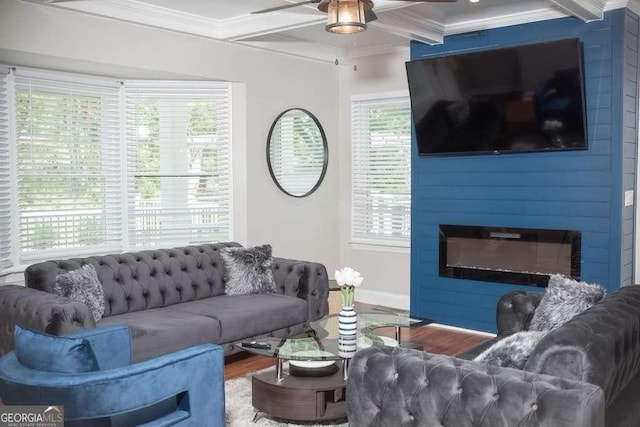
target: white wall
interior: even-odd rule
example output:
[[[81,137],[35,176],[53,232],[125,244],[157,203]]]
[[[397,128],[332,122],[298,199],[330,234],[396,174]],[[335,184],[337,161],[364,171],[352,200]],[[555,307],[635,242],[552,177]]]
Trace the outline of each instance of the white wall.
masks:
[[[234,166],[236,222],[236,239],[247,244],[271,243],[275,255],[323,262],[331,272],[339,265],[338,178],[338,148],[342,142],[338,137],[337,68],[333,65],[208,39],[116,21],[15,0],[0,0],[0,63],[46,67],[78,72],[112,75],[121,78],[142,76],[164,78],[171,75],[188,76],[195,79],[215,79],[239,82],[234,99]],[[329,146],[329,167],[323,184],[314,195],[300,199],[287,196],[280,192],[270,179],[266,162],[266,139],[271,123],[280,112],[290,107],[302,107],[314,113],[325,128]]]
[[[367,249],[361,245],[355,246],[350,243],[351,231],[350,219],[351,211],[351,146],[350,99],[352,95],[359,95],[401,91],[408,91],[405,68],[405,63],[409,58],[409,47],[385,54],[354,59],[340,68],[340,141],[340,183],[340,259],[343,266],[349,266],[361,272],[364,277],[363,286],[356,291],[356,300],[364,302],[409,309],[409,290],[410,258],[408,249],[403,253]],[[357,71],[352,70],[355,64]]]

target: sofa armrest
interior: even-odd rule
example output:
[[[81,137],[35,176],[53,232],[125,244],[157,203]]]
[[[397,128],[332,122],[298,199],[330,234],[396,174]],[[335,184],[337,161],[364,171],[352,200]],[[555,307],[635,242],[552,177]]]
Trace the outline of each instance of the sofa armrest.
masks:
[[[604,392],[607,405],[613,402],[634,378],[640,374],[640,286],[634,285],[618,289],[587,310],[579,314],[560,327],[547,334],[536,346],[525,364],[524,369],[528,371],[557,376],[591,383],[600,387]]]
[[[211,344],[205,344],[192,347],[142,362],[111,370],[74,374],[63,374],[38,371],[22,366],[15,357],[15,353],[11,353],[0,359],[0,391],[3,402],[10,405],[62,405],[65,409],[65,420],[82,420],[117,415],[147,407],[172,397],[177,397],[176,413],[168,414],[169,419],[179,416],[188,417],[185,425],[221,427],[225,426],[224,398],[224,355],[221,347]],[[141,423],[137,422],[125,425],[137,425]],[[168,422],[159,425],[175,425]]]
[[[528,330],[529,325],[544,293],[536,292],[513,291],[505,294],[498,301],[496,312],[496,320],[498,337],[504,337],[519,332]]]
[[[604,399],[602,390],[592,384],[461,360],[449,356],[437,355],[404,348],[372,347],[357,353],[350,364],[347,386],[347,415],[351,426],[423,425],[428,426],[455,426],[462,425],[487,426],[538,425],[562,427],[604,427]]]
[[[324,265],[318,263],[278,258],[274,257],[272,266],[275,284],[278,292],[284,295],[297,297],[304,299],[308,302],[308,321],[313,321],[323,317],[328,313],[328,293],[329,291],[327,271]]]
[[[95,322],[89,308],[81,302],[38,290],[16,285],[0,286],[0,356],[14,349],[13,335],[14,325],[18,325],[42,331],[55,335],[64,335],[78,330],[95,327]]]

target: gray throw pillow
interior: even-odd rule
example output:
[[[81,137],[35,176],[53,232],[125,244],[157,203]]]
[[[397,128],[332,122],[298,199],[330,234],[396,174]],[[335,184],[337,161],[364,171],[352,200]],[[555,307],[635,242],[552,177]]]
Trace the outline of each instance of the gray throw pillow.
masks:
[[[272,247],[268,245],[249,247],[250,248],[235,247],[225,248],[221,250],[221,256],[224,262],[225,272],[225,294],[230,295],[256,294],[267,293],[275,293],[276,289],[272,269]]]
[[[547,331],[526,331],[513,334],[497,342],[475,358],[474,360],[497,366],[522,369],[531,353],[540,340],[549,332]]]
[[[56,277],[56,284],[53,290],[55,294],[80,301],[87,305],[91,311],[96,322],[101,319],[105,310],[104,294],[102,286],[98,278],[95,268],[92,265],[88,264],[77,269],[69,271]]]
[[[602,299],[605,294],[605,290],[601,286],[577,281],[557,274],[551,276],[544,296],[543,296],[539,305],[535,311],[529,327],[529,331],[535,331],[552,330],[558,328],[578,314],[586,310]]]

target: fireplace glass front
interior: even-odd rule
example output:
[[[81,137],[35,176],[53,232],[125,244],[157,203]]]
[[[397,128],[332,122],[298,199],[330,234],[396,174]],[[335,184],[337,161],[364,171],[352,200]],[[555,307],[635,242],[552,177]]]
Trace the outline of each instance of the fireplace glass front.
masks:
[[[519,228],[505,228],[478,226],[440,225],[439,230],[440,237],[439,264],[440,276],[483,281],[507,283],[544,287],[548,284],[549,275],[558,273],[576,279],[580,279],[580,260],[581,236],[580,231]]]

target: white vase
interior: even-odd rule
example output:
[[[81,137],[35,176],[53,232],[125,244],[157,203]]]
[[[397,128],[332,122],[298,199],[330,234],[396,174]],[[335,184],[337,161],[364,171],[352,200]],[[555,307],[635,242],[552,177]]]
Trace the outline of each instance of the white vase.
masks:
[[[339,335],[344,336],[356,336],[357,332],[357,315],[355,311],[353,306],[343,306],[339,313],[338,322]]]
[[[351,359],[356,352],[357,348],[356,335],[339,335],[338,342],[338,355],[345,359]]]

